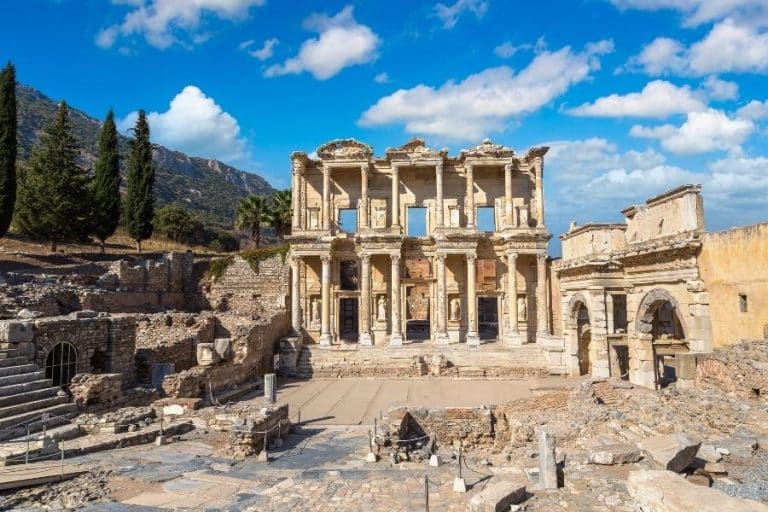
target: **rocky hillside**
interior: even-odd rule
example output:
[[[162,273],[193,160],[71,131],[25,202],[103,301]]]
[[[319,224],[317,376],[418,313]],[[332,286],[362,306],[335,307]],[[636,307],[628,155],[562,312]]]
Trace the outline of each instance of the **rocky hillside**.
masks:
[[[240,198],[254,194],[270,194],[274,189],[260,176],[242,171],[218,161],[194,157],[157,145],[153,156],[157,166],[156,192],[160,203],[178,202],[186,205],[189,210],[196,213],[207,222],[225,227],[231,226],[235,206]],[[21,161],[28,158],[42,128],[54,118],[58,103],[31,87],[19,84],[17,92],[19,124],[19,154]],[[96,157],[101,122],[77,110],[71,106],[71,117],[75,135],[83,149],[83,166],[91,167]],[[120,144],[121,154],[126,155],[128,138],[121,136]]]

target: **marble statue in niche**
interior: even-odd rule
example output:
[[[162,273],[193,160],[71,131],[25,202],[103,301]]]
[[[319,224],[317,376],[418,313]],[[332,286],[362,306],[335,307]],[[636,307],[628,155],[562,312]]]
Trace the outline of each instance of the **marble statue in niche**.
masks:
[[[387,223],[387,199],[371,199],[372,219],[372,227],[377,228],[385,228]]]
[[[380,295],[377,302],[377,320],[380,322],[386,322],[386,300],[384,295]]]
[[[319,298],[315,297],[311,300],[311,326],[314,328],[320,324],[320,302]]]
[[[527,299],[524,295],[523,297],[518,297],[517,302],[518,300],[518,321],[527,321]]]
[[[461,311],[460,300],[459,298],[452,298],[450,306],[450,320],[456,322],[460,320]]]

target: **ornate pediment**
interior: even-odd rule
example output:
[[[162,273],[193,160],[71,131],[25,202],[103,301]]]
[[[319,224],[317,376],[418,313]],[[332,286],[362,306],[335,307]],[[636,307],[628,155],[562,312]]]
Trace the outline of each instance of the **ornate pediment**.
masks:
[[[447,153],[447,148],[439,151],[434,150],[426,146],[425,140],[417,137],[412,137],[407,143],[400,147],[396,148],[387,148],[386,153],[390,159],[442,159]]]
[[[336,139],[325,144],[319,147],[316,151],[319,158],[325,160],[367,160],[371,158],[373,154],[373,150],[371,146],[360,142],[354,139]]]
[[[461,156],[465,158],[469,157],[476,158],[511,158],[515,156],[515,153],[513,149],[505,146],[493,143],[487,138],[482,141],[481,144],[471,149],[466,149],[461,151]]]

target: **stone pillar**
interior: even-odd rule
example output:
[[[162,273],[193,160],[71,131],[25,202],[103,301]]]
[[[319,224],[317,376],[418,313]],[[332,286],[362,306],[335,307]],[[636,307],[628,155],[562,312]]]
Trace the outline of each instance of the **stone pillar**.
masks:
[[[436,210],[435,214],[436,222],[436,226],[440,228],[444,227],[444,212],[443,189],[443,162],[441,162],[436,165]]]
[[[371,324],[371,314],[370,310],[371,298],[370,284],[371,278],[370,255],[364,254],[361,258],[361,319],[359,339],[360,346],[373,346],[370,326]]]
[[[474,183],[473,166],[469,164],[465,164],[466,180],[465,214],[467,219],[467,228],[471,229],[475,229],[475,213],[474,190]]]
[[[436,254],[437,294],[436,314],[437,320],[437,334],[436,340],[438,344],[449,344],[449,336],[447,332],[446,295],[446,273],[445,264],[446,254]]]
[[[615,334],[614,317],[614,312],[613,295],[606,291],[605,298],[606,313],[607,329],[607,334]]]
[[[523,341],[522,337],[519,332],[518,323],[519,314],[517,300],[517,263],[518,253],[509,251],[508,256],[508,264],[507,303],[508,329],[506,336],[507,345],[521,345]]]
[[[331,174],[330,168],[324,166],[322,170],[323,174],[322,208],[322,226],[323,230],[330,230],[331,228],[330,202]]]
[[[269,373],[264,375],[264,397],[266,404],[272,404],[276,403],[276,375],[273,373]]]
[[[539,431],[539,459],[540,463],[539,472],[539,487],[546,490],[558,488],[558,483],[556,462],[555,449],[555,442],[553,434],[543,429]]]
[[[398,232],[400,231],[400,216],[399,193],[399,167],[393,162],[391,165],[392,180],[391,187],[391,198],[392,218],[391,223],[392,227]]]
[[[299,230],[301,227],[301,212],[302,208],[301,187],[302,174],[301,171],[303,167],[303,163],[295,160],[294,164],[292,188],[292,203],[293,211],[292,226],[294,230]]]
[[[302,319],[300,301],[300,265],[301,261],[300,257],[293,255],[290,260],[291,266],[291,310],[292,328],[294,336],[301,336],[301,317]]]
[[[480,344],[477,322],[477,307],[476,284],[477,279],[476,266],[476,260],[477,256],[474,253],[467,255],[467,313],[468,323],[467,344],[471,347],[478,347]]]
[[[505,176],[505,221],[506,227],[514,227],[513,220],[513,212],[512,181],[512,164],[508,164],[504,166]]]
[[[537,257],[537,274],[536,297],[537,323],[537,334],[545,336],[549,334],[547,300],[546,275],[546,267],[547,259],[546,254],[539,254]]]
[[[321,335],[318,342],[320,346],[331,346],[330,321],[331,291],[331,256],[328,254],[321,255],[322,266],[321,309]]]
[[[390,316],[391,326],[390,343],[390,347],[400,347],[403,343],[403,338],[401,330],[400,307],[401,302],[400,293],[401,289],[400,276],[400,261],[401,257],[398,253],[391,255],[391,293]]]
[[[366,163],[361,166],[361,188],[360,211],[360,225],[363,229],[367,229],[370,227],[369,220],[368,182],[370,166]]]
[[[536,214],[536,227],[545,227],[544,218],[544,208],[543,185],[543,159],[539,157],[534,158],[535,180]]]

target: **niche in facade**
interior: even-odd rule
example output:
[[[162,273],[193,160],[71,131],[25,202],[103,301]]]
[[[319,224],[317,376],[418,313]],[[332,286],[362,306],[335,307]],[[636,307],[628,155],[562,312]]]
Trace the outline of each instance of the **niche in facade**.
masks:
[[[358,261],[349,260],[340,262],[340,286],[342,290],[349,290],[351,291],[358,290],[359,284],[359,278]]]

